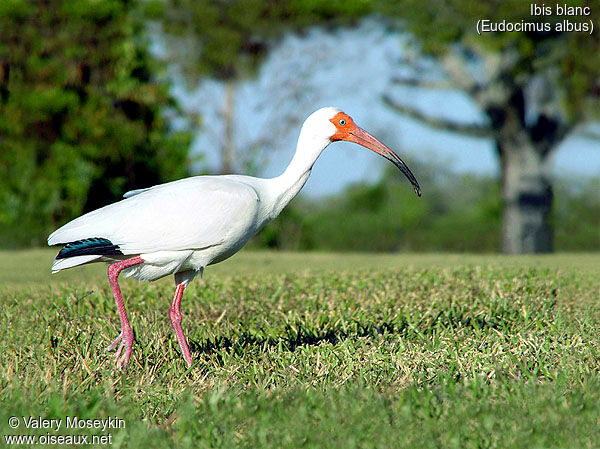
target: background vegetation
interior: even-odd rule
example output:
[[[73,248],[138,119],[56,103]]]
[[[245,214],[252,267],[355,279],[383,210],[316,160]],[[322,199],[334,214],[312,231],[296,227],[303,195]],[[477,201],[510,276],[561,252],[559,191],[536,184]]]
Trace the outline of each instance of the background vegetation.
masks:
[[[252,246],[296,250],[369,251],[395,252],[400,251],[497,252],[501,246],[502,204],[499,182],[491,176],[455,173],[445,165],[425,164],[413,161],[409,164],[418,173],[421,184],[427,186],[421,199],[416,197],[394,170],[388,170],[379,182],[373,185],[357,184],[332,197],[319,200],[298,199],[291,203],[277,220],[268,225],[252,242]],[[556,180],[554,192],[555,197],[551,217],[551,224],[555,233],[555,248],[559,251],[598,251],[600,247],[600,177],[563,177]]]
[[[222,104],[223,135],[215,141],[222,154],[221,173],[241,169],[232,162],[238,157],[249,167],[260,165],[252,160],[256,147],[269,147],[284,129],[299,127],[298,107],[276,107],[282,129],[272,128],[272,137],[261,137],[245,156],[235,146],[235,93],[240,81],[256,75],[267,54],[282,37],[318,26],[328,29],[352,26],[368,14],[389,30],[408,34],[410,49],[398,60],[402,73],[392,84],[413,89],[456,89],[471,97],[489,119],[483,124],[465,124],[429,116],[401,102],[393,89],[383,99],[402,114],[437,128],[473,135],[492,135],[501,167],[499,178],[457,174],[442,165],[411,162],[426,195],[418,202],[388,171],[376,185],[356,185],[331,198],[299,200],[252,242],[254,246],[285,249],[387,251],[494,251],[523,252],[593,250],[600,248],[598,178],[572,180],[572,175],[553,180],[548,173],[548,158],[566,135],[596,118],[599,66],[596,35],[586,36],[576,33],[497,33],[480,40],[474,33],[472,22],[478,16],[516,20],[524,13],[529,20],[553,22],[555,18],[533,18],[516,2],[489,3],[470,10],[471,1],[447,1],[440,7],[420,2],[332,1],[226,2],[91,0],[39,2],[8,0],[0,4],[0,246],[11,248],[43,245],[49,232],[80,214],[119,199],[124,192],[192,174],[191,133],[198,118],[204,132],[211,127],[193,114],[185,117],[171,95],[167,67],[190,89],[209,78],[224,86]],[[271,100],[278,105],[301,103],[299,92],[284,89]],[[160,62],[150,49],[158,40],[164,49]],[[528,248],[524,235],[527,228],[537,236]],[[522,158],[537,162],[527,167],[517,162]],[[594,15],[600,4],[590,2]],[[478,66],[485,75],[473,77]]]
[[[166,113],[177,108],[168,91],[168,84],[159,81],[161,67],[149,55],[144,21],[134,8],[135,2],[110,0],[101,2],[59,0],[48,2],[9,0],[0,4],[0,246],[14,247],[45,244],[48,232],[82,213],[119,199],[125,191],[183,177],[188,174],[189,134],[173,130]]]

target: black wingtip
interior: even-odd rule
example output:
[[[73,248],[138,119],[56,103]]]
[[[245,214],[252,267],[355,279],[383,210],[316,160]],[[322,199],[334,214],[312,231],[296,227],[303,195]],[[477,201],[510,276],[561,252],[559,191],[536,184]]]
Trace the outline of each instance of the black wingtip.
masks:
[[[78,256],[87,255],[123,255],[119,248],[119,246],[114,244],[109,240],[105,238],[99,238],[95,237],[93,238],[89,238],[67,243],[59,252],[56,257],[56,259],[61,259]]]

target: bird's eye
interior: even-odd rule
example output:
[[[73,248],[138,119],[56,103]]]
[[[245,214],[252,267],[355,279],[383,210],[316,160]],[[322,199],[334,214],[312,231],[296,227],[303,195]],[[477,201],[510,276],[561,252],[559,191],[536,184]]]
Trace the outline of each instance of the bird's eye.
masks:
[[[346,123],[347,122],[343,119],[340,119],[339,122],[340,126],[344,126]]]

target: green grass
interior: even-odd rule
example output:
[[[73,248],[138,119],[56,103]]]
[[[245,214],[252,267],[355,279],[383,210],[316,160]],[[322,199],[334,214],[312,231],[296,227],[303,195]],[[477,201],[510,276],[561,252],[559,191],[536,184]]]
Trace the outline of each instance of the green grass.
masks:
[[[48,270],[54,251],[0,252],[0,402],[1,434],[66,435],[82,432],[92,435],[111,435],[113,447],[371,448],[414,448],[599,447],[600,435],[600,254],[524,257],[452,255],[285,254],[244,251],[231,260],[207,269],[205,279],[196,281],[187,289],[182,306],[184,326],[196,362],[187,370],[167,317],[174,286],[171,279],[144,285],[128,279],[121,283],[137,340],[129,371],[113,374],[113,356],[102,351],[119,332],[119,321],[103,267],[94,265],[51,276]],[[104,418],[111,416],[125,419],[125,429],[38,431],[8,427],[9,416]]]

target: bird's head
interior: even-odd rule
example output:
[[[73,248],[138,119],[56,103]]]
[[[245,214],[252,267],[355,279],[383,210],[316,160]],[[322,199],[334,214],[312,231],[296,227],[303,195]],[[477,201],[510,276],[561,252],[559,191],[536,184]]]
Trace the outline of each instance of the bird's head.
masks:
[[[378,154],[391,161],[410,181],[417,195],[421,197],[421,192],[420,187],[415,177],[408,167],[400,157],[389,148],[369,133],[356,125],[351,117],[337,108],[327,107],[318,110],[310,115],[303,126],[309,128],[314,132],[315,137],[326,140],[326,144],[338,141],[346,141],[356,143]]]

